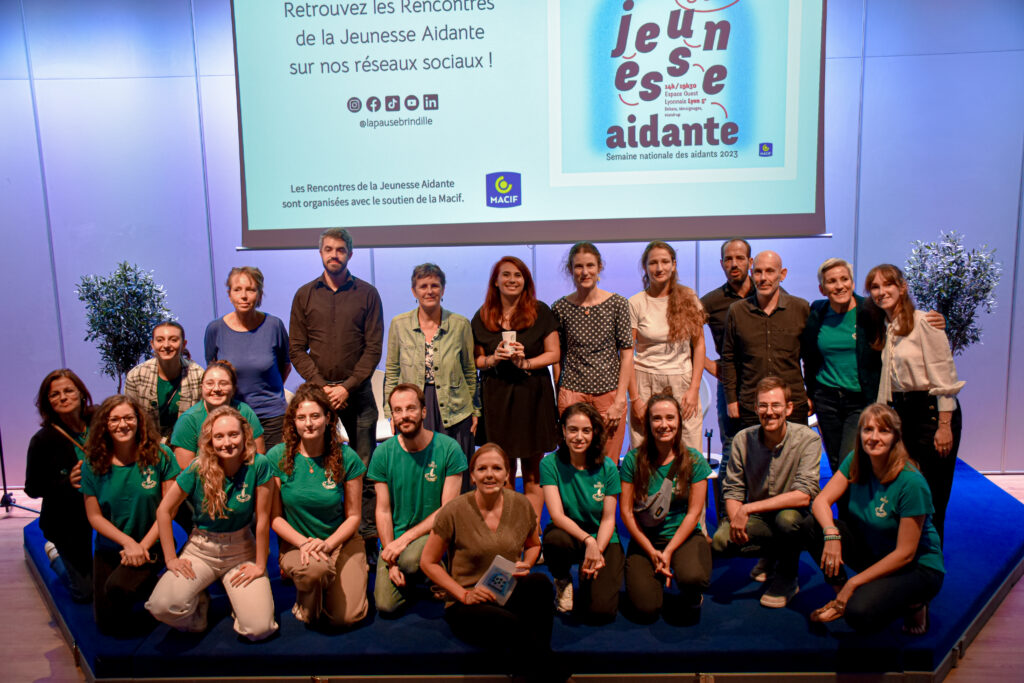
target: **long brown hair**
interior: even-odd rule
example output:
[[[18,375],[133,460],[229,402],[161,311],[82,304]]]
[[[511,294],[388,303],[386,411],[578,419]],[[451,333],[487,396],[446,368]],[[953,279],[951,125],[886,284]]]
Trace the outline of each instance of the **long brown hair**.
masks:
[[[535,322],[537,318],[535,285],[531,274],[525,263],[519,258],[512,256],[504,256],[493,266],[490,276],[485,301],[480,310],[481,321],[488,330],[495,332],[501,330],[502,306],[500,293],[497,287],[497,280],[503,263],[509,263],[516,267],[523,275],[523,289],[514,309],[510,321],[511,329],[521,329],[529,327]]]
[[[50,402],[49,397],[52,383],[58,379],[65,378],[72,382],[80,394],[80,418],[88,425],[94,411],[93,402],[90,394],[83,382],[71,369],[61,368],[52,371],[46,375],[42,382],[35,402],[41,418],[41,425],[46,426],[56,422],[62,422]]]
[[[278,466],[286,474],[290,476],[294,473],[295,458],[301,444],[301,438],[295,426],[295,417],[301,404],[305,402],[314,402],[322,409],[325,417],[324,449],[322,454],[327,456],[324,463],[324,471],[329,472],[335,483],[341,485],[345,480],[342,445],[337,433],[338,415],[331,406],[325,391],[319,386],[308,382],[299,386],[288,406],[284,417],[283,438],[285,445],[285,452]]]
[[[679,418],[676,440],[672,447],[675,452],[675,460],[679,460],[673,495],[680,496],[688,492],[692,475],[692,464],[688,447],[683,442],[682,418],[680,405],[672,395],[670,389],[665,388],[664,392],[652,395],[647,403],[644,418],[645,436],[636,452],[636,465],[633,481],[636,500],[643,500],[647,498],[651,472],[659,468],[659,455],[651,422],[652,408],[659,403],[667,402],[673,405]]]
[[[244,444],[243,464],[248,465],[253,463],[255,455],[255,445],[252,428],[242,415],[234,408],[223,404],[210,412],[203,423],[198,441],[197,462],[196,471],[202,481],[204,498],[202,510],[212,519],[226,519],[226,493],[224,489],[225,474],[220,459],[214,450],[212,442],[213,434],[213,424],[221,417],[233,417],[238,421],[243,434]]]
[[[561,428],[559,434],[559,443],[556,453],[556,457],[567,465],[571,464],[571,458],[564,434],[568,420],[575,415],[583,415],[589,420],[592,430],[592,440],[585,453],[585,466],[587,470],[593,471],[598,469],[603,463],[605,457],[603,451],[606,439],[606,431],[603,419],[597,409],[587,403],[579,402],[570,405],[562,411],[559,421]]]
[[[698,332],[702,333],[707,317],[703,309],[699,304],[696,294],[692,289],[680,283],[678,279],[678,271],[675,267],[676,255],[675,249],[664,241],[650,241],[642,253],[641,261],[642,281],[645,291],[650,288],[650,280],[647,270],[647,263],[651,250],[662,249],[669,253],[673,262],[674,275],[669,283],[667,314],[669,326],[669,340],[676,343],[691,340]]]
[[[909,335],[913,329],[915,305],[907,287],[907,283],[903,273],[897,266],[890,264],[880,264],[871,269],[868,273],[865,282],[865,291],[871,298],[871,286],[876,276],[880,276],[885,285],[895,285],[901,289],[901,295],[890,328],[893,333],[899,336]],[[879,351],[884,343],[884,337],[879,333],[876,339],[872,340],[872,347]]]
[[[883,428],[893,434],[893,443],[881,483],[886,484],[892,481],[901,473],[908,462],[914,464],[902,440],[902,430],[901,419],[893,409],[881,403],[874,403],[863,409],[859,421],[853,461],[851,463],[849,481],[856,483],[868,483],[873,475],[870,457],[863,448],[861,431],[868,422],[874,420]]]
[[[119,394],[106,398],[93,414],[84,448],[88,462],[94,473],[98,475],[106,474],[110,470],[114,452],[114,447],[108,424],[111,411],[118,406],[128,404],[132,409],[136,418],[135,446],[136,462],[140,469],[158,464],[160,460],[160,434],[154,422],[134,398]]]

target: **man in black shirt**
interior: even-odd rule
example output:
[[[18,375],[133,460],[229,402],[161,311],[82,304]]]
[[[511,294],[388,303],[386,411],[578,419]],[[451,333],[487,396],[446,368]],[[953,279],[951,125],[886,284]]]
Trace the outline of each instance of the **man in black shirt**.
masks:
[[[320,235],[319,251],[324,265],[323,275],[299,288],[293,300],[289,330],[290,360],[302,378],[323,387],[347,432],[351,446],[368,467],[375,446],[378,411],[372,392],[371,377],[382,355],[384,325],[381,298],[372,284],[350,275],[347,265],[352,256],[352,239],[346,230],[332,227]],[[367,540],[368,558],[376,558],[375,500],[373,483],[366,479],[363,490],[361,535]]]
[[[708,323],[719,360],[705,359],[705,370],[718,380],[717,389],[717,404],[719,435],[722,447],[722,460],[719,474],[724,475],[730,458],[732,438],[743,427],[739,420],[728,417],[725,389],[720,372],[720,360],[727,313],[733,303],[748,296],[753,290],[753,283],[749,274],[751,250],[749,243],[742,239],[730,239],[722,244],[720,264],[727,279],[723,285],[707,293],[700,300],[708,316]],[[720,519],[725,513],[722,497],[722,476],[714,480],[716,511]]]

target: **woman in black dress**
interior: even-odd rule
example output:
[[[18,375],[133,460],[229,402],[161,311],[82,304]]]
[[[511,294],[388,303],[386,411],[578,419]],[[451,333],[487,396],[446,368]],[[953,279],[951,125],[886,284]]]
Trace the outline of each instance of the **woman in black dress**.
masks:
[[[520,460],[525,493],[539,519],[543,505],[543,494],[539,481],[539,466],[542,455],[554,449],[558,442],[557,413],[549,366],[559,360],[558,323],[545,303],[537,301],[532,277],[524,262],[514,256],[505,256],[496,263],[491,272],[485,301],[472,320],[475,364],[481,370],[483,427],[477,434],[477,443],[492,442],[498,444],[512,457]]]
[[[39,525],[47,541],[47,551],[52,567],[70,592],[73,600],[88,603],[92,598],[92,528],[87,518],[81,488],[81,450],[85,442],[88,424],[93,412],[92,399],[82,380],[70,369],[58,369],[49,373],[41,383],[36,402],[42,421],[42,427],[31,439],[27,454],[25,491],[28,496],[42,499]]]

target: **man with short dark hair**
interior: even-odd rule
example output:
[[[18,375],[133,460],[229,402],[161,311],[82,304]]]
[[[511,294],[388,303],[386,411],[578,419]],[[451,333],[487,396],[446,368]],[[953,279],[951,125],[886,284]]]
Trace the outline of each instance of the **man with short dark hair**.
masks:
[[[801,365],[802,352],[801,341],[810,310],[808,301],[784,292],[780,287],[787,274],[780,256],[772,251],[763,251],[753,259],[751,269],[754,286],[754,294],[732,304],[729,309],[723,338],[722,355],[719,371],[725,388],[728,416],[739,419],[745,428],[759,423],[759,416],[755,408],[756,386],[759,380],[770,375],[778,376],[787,383],[792,397],[793,407],[791,421],[807,424],[809,408]]]
[[[786,421],[793,409],[788,383],[778,377],[770,376],[761,380],[756,387],[756,409],[761,425],[740,430],[733,442],[733,450],[723,487],[727,515],[713,535],[712,549],[720,553],[762,557],[750,577],[757,581],[768,581],[768,587],[761,599],[761,605],[775,608],[784,607],[798,591],[798,563],[801,550],[800,523],[807,513],[812,500],[819,492],[821,440],[808,426]]]
[[[371,377],[381,358],[384,328],[381,298],[372,284],[350,275],[348,264],[353,254],[351,235],[342,228],[330,228],[321,234],[318,247],[325,271],[321,276],[299,288],[292,303],[289,331],[289,353],[292,364],[305,380],[322,386],[348,434],[350,444],[365,464],[369,464],[376,442],[376,427],[378,412],[372,392]],[[360,533],[367,542],[368,558],[376,558],[376,531],[374,527],[374,505],[372,484],[364,480]]]
[[[446,435],[423,428],[426,411],[422,389],[418,385],[405,383],[394,387],[388,399],[396,435],[379,446],[373,456],[366,478],[374,483],[376,494],[376,524],[382,545],[377,571],[374,596],[378,612],[387,615],[396,613],[407,603],[414,576],[421,574],[418,564],[438,510],[445,504],[459,495],[462,483],[462,473],[468,468],[465,456],[457,441]]]

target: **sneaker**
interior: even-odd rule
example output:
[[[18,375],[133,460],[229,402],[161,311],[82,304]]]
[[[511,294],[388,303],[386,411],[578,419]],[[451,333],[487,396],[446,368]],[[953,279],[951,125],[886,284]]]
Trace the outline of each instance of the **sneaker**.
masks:
[[[49,561],[51,565],[59,558],[59,554],[54,543],[47,541],[44,546],[44,551]]]
[[[760,605],[771,608],[784,608],[788,603],[799,591],[798,579],[794,578],[787,578],[776,576],[760,599]]]
[[[774,573],[775,563],[771,559],[761,557],[751,571],[749,575],[754,582],[765,583],[768,579],[770,574]]]
[[[556,610],[563,613],[568,613],[572,611],[573,607],[573,585],[571,579],[554,579],[554,583],[556,591]]]

